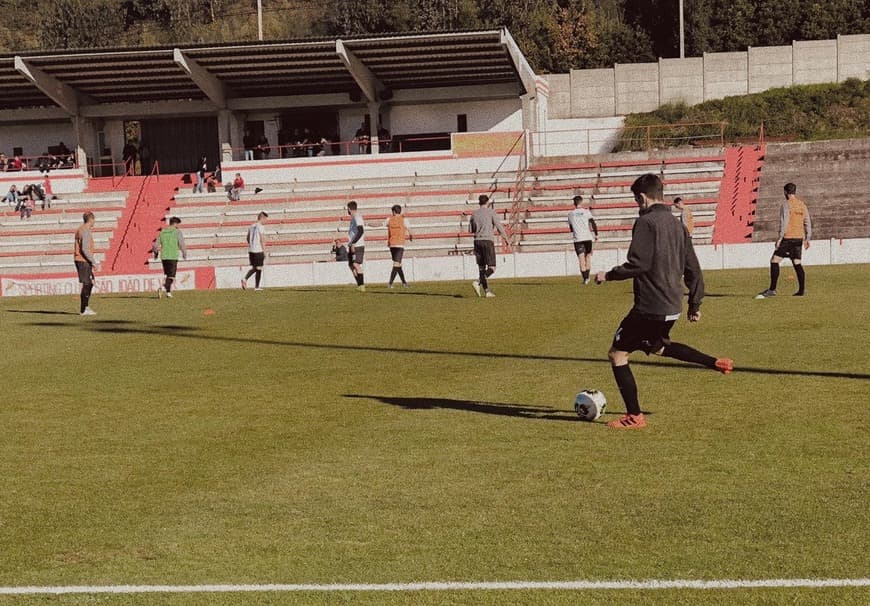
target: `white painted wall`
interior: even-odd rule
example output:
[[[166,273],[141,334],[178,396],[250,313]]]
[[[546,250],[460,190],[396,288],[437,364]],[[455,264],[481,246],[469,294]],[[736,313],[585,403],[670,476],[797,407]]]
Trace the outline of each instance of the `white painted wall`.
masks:
[[[467,114],[468,132],[499,131],[522,131],[522,106],[519,98],[484,101],[467,101],[452,103],[439,103],[412,105],[397,105],[390,109],[391,134],[398,135],[439,132],[457,132],[457,114]]]
[[[567,249],[561,252],[499,254],[496,278],[543,277],[550,276],[577,276],[579,272],[574,251]],[[345,263],[337,262],[315,262],[289,265],[267,265],[265,269],[265,286],[276,287],[324,285],[349,285],[354,283]],[[703,270],[713,270],[744,268],[768,268],[773,243],[747,243],[741,244],[696,246],[696,250]],[[405,274],[411,282],[470,280],[477,278],[478,270],[472,255],[459,256],[406,258],[404,264]],[[804,252],[804,264],[811,265],[870,263],[870,238],[845,240],[814,240],[810,249]],[[593,257],[592,272],[607,270],[625,261],[627,249],[599,249]],[[236,288],[249,266],[216,268],[216,288]],[[366,275],[369,283],[386,282],[392,262],[386,259],[366,263]],[[759,274],[763,284],[767,276]]]
[[[561,156],[598,154],[609,153],[617,143],[624,125],[624,117],[602,118],[558,119],[547,121],[547,126],[545,131],[532,134],[533,152],[536,156]]]
[[[11,158],[14,147],[23,147],[23,152],[26,157],[38,156],[46,152],[49,146],[57,146],[62,140],[71,151],[75,148],[75,135],[71,121],[67,120],[60,122],[51,122],[16,124],[0,124],[0,152],[4,153]]]

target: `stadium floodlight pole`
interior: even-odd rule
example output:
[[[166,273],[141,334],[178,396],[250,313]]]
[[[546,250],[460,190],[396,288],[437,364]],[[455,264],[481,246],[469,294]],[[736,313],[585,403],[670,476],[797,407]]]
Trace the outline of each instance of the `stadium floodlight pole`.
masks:
[[[680,59],[685,58],[684,31],[684,0],[679,0],[679,55]]]
[[[263,42],[263,19],[262,0],[257,0],[257,8],[258,30],[258,40]]]

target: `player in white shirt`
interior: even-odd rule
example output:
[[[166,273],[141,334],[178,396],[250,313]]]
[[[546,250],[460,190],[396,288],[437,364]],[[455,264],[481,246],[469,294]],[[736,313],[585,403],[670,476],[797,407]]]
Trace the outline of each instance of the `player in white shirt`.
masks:
[[[583,200],[582,196],[578,195],[573,197],[574,209],[568,213],[568,222],[572,233],[575,252],[577,256],[584,285],[588,284],[590,280],[592,245],[593,240],[598,241],[598,229],[590,210],[580,206]]]
[[[348,262],[357,284],[357,290],[360,292],[365,292],[364,274],[363,267],[365,247],[365,234],[364,219],[361,213],[358,213],[356,201],[350,201],[347,205],[348,214],[350,215],[350,224],[348,234]]]
[[[246,238],[248,246],[249,260],[251,268],[242,280],[241,285],[242,289],[246,289],[248,280],[252,275],[255,276],[255,291],[261,291],[261,280],[265,257],[266,243],[263,228],[269,215],[265,212],[260,212],[255,223],[249,227]]]

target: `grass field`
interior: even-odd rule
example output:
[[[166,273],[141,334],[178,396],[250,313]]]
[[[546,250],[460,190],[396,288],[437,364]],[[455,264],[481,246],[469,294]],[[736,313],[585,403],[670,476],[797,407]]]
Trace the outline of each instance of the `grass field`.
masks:
[[[95,318],[80,318],[75,298],[0,299],[0,333],[4,342],[0,454],[0,586],[249,583],[379,583],[425,581],[842,578],[870,577],[868,403],[870,399],[870,266],[809,267],[807,298],[751,299],[767,283],[765,270],[709,272],[701,323],[678,322],[672,338],[735,360],[738,370],[729,376],[637,354],[634,367],[650,428],[625,433],[575,420],[572,396],[582,388],[602,388],[609,398],[607,421],[623,410],[605,355],[614,330],[631,303],[629,282],[581,287],[576,280],[493,280],[496,300],[477,299],[467,283],[420,284],[407,291],[374,286],[364,295],[347,288],[276,289],[263,292],[181,292],[171,301],[136,295],[94,298]],[[219,604],[867,604],[870,591],[865,587],[825,589],[350,593],[0,597],[0,604]],[[792,270],[785,267],[780,292],[790,295]]]

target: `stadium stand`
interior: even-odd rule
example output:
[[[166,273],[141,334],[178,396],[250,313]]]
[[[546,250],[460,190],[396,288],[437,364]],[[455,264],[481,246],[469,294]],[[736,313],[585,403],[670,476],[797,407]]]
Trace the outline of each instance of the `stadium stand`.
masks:
[[[797,195],[807,203],[812,218],[814,239],[867,237],[870,232],[870,199],[865,182],[870,162],[870,139],[768,144],[761,179],[753,241],[774,241],[778,238],[779,211],[783,196],[783,184],[793,181],[797,186]]]

